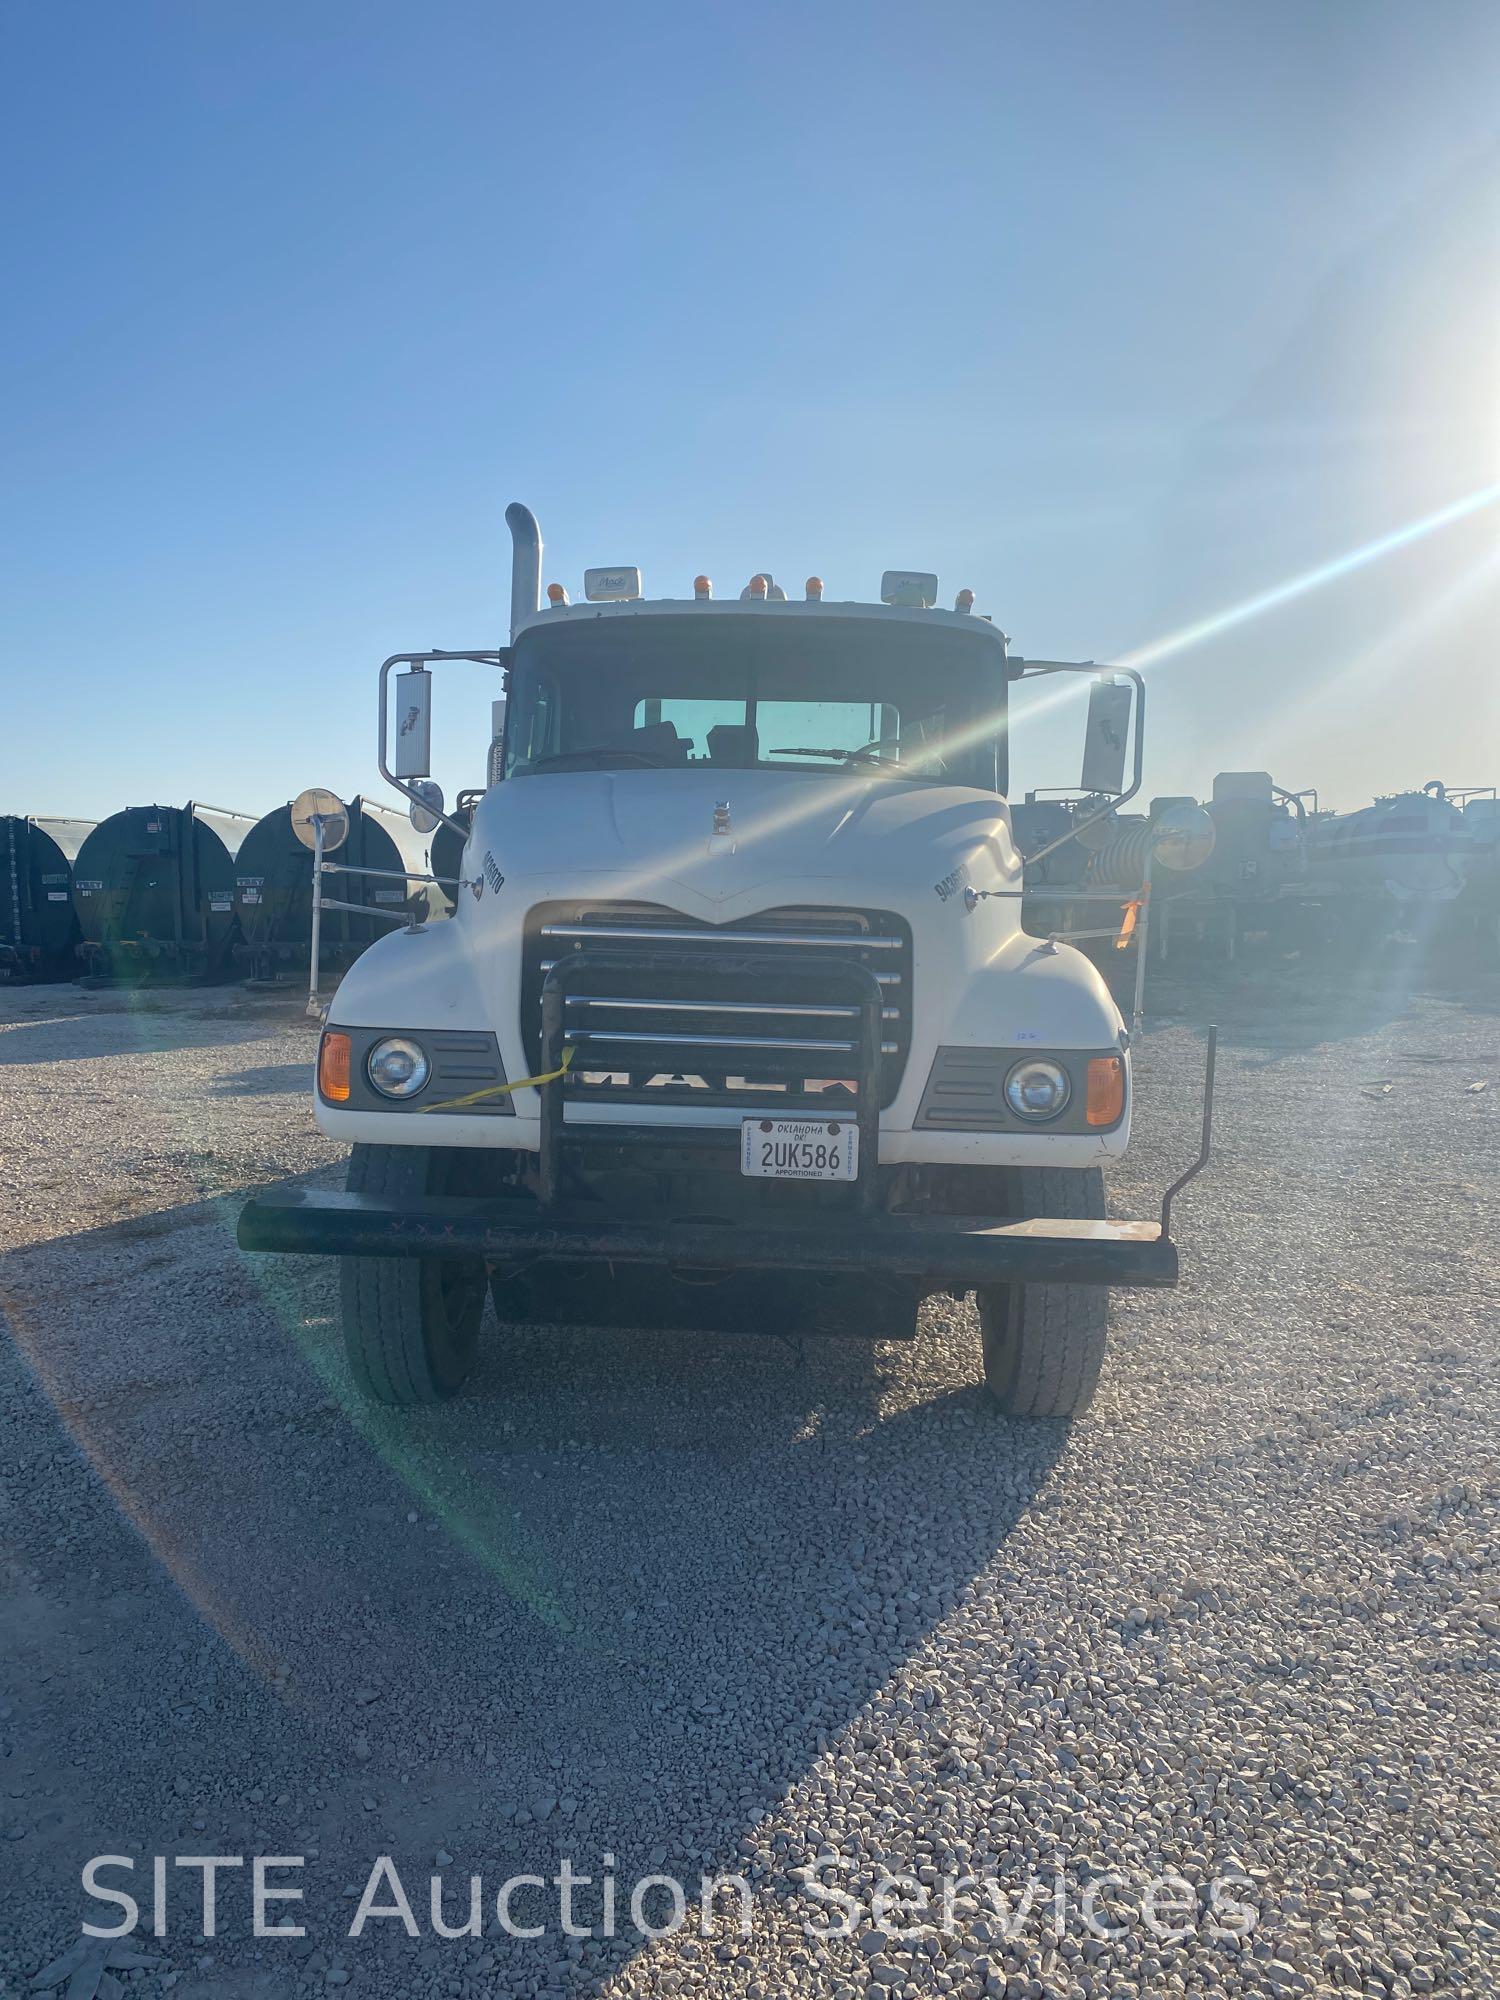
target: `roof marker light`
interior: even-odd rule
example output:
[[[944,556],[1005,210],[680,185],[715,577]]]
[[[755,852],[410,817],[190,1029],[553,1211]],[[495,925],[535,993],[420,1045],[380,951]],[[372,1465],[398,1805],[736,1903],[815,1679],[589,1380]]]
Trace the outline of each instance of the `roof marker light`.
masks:
[[[816,576],[811,576],[806,580],[805,593],[807,601],[821,601],[824,589],[823,580]]]
[[[713,587],[711,579],[707,576],[700,574],[694,580],[694,594],[696,599],[703,600],[708,600],[712,598]]]
[[[565,586],[555,582],[547,585],[547,593],[550,603],[554,607],[565,607],[570,603]]]
[[[763,600],[767,597],[768,581],[766,575],[757,573],[750,581],[742,595],[747,598],[757,600]]]
[[[972,589],[965,588],[959,591],[955,599],[954,608],[955,612],[962,614],[972,614],[975,599],[975,595]]]

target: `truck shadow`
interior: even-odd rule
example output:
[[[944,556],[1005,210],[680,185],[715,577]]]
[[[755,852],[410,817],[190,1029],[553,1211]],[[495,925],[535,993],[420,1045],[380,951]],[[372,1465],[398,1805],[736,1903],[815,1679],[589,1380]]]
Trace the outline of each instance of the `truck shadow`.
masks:
[[[665,1870],[696,1896],[700,1877],[747,1867],[742,1848],[849,1726],[894,1698],[947,1618],[1044,1496],[1068,1427],[1005,1422],[982,1403],[974,1328],[958,1307],[928,1308],[915,1343],[810,1342],[799,1358],[777,1340],[495,1327],[471,1392],[436,1411],[374,1412],[354,1401],[340,1347],[334,1269],[322,1259],[244,1259],[231,1239],[238,1197],[13,1252],[0,1269],[0,1299],[24,1360],[13,1393],[34,1406],[24,1432],[40,1464],[70,1463],[94,1575],[132,1572],[149,1610],[87,1653],[69,1742],[34,1746],[65,1773],[82,1752],[90,1797],[108,1796],[115,1771],[130,1779],[81,1852],[174,1852],[192,1800],[245,1792],[250,1767],[316,1831],[306,1921],[391,1993],[433,1940],[384,1921],[348,1943],[341,1884],[366,1880],[375,1853],[394,1855],[421,1910],[435,1850],[451,1852],[454,1895],[477,1872],[489,1894],[510,1874],[553,1875],[563,1854],[596,1879],[606,1850],[622,1884]],[[567,1993],[595,1993],[643,1941],[629,1931],[569,1960],[554,1902],[540,1940],[497,1939],[502,1982],[543,1975]],[[216,1851],[299,1851],[244,1804],[215,1811]],[[105,1258],[111,1273],[111,1341],[69,1307],[81,1272]],[[43,1873],[76,1885],[80,1855],[34,1856]],[[172,1744],[144,1781],[141,1742]],[[56,1566],[63,1595],[77,1557]]]

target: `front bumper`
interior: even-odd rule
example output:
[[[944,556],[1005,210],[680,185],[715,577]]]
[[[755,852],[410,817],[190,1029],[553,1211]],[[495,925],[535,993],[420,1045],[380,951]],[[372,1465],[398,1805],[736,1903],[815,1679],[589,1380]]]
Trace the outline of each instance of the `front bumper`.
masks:
[[[478,1259],[493,1267],[523,1270],[531,1265],[653,1267],[675,1273],[807,1272],[853,1280],[891,1279],[926,1292],[1026,1283],[1167,1287],[1178,1282],[1178,1256],[1170,1234],[1171,1199],[1208,1160],[1216,1030],[1209,1033],[1200,1158],[1165,1192],[1159,1222],[889,1213],[883,1206],[879,1163],[880,987],[866,968],[847,964],[829,970],[845,983],[858,1009],[857,1108],[861,1158],[848,1209],[800,1222],[619,1217],[602,1207],[565,1198],[564,1154],[628,1133],[567,1120],[561,1086],[566,988],[596,961],[581,952],[549,971],[541,994],[543,1083],[536,1201],[440,1195],[393,1204],[372,1196],[302,1188],[273,1191],[252,1199],[240,1214],[237,1239],[244,1250],[365,1256]],[[634,969],[635,954],[613,953],[609,964]],[[665,1136],[660,1128],[636,1136],[659,1146]]]
[[[253,1197],[240,1214],[237,1241],[247,1251],[370,1256],[476,1258],[501,1267],[541,1261],[655,1266],[677,1271],[797,1271],[909,1279],[930,1290],[963,1290],[1013,1282],[1168,1287],[1178,1282],[1178,1251],[1159,1223],[857,1213],[809,1226],[615,1219],[586,1204],[539,1203],[433,1196],[396,1205],[371,1196],[295,1187]]]

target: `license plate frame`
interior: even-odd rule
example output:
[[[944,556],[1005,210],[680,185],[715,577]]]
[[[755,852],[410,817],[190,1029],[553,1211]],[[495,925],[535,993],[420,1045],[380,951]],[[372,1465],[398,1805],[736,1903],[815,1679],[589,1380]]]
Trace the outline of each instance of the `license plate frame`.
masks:
[[[742,1177],[849,1184],[859,1177],[859,1126],[854,1118],[805,1115],[786,1117],[744,1117],[741,1122],[740,1170]],[[820,1150],[835,1157],[820,1161]],[[806,1155],[798,1155],[795,1148],[807,1148]]]

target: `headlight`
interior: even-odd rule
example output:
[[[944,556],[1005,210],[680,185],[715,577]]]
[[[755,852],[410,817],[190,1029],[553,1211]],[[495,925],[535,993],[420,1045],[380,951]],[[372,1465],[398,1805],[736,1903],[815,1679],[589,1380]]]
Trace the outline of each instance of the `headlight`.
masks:
[[[1006,1075],[1004,1093],[1008,1105],[1017,1116],[1030,1120],[1042,1120],[1058,1115],[1068,1103],[1071,1087],[1067,1072],[1055,1062],[1041,1058],[1027,1058],[1015,1064]]]
[[[367,1076],[374,1089],[387,1097],[404,1099],[412,1097],[422,1090],[430,1076],[430,1063],[424,1051],[416,1041],[406,1037],[389,1037],[372,1046],[366,1061]]]

